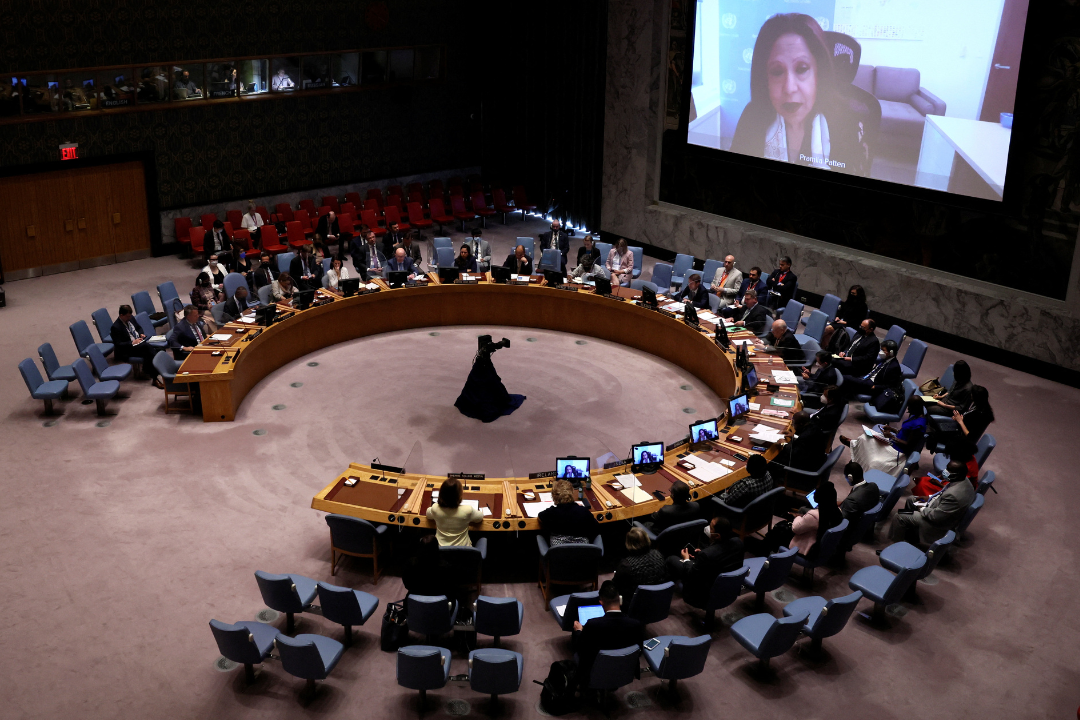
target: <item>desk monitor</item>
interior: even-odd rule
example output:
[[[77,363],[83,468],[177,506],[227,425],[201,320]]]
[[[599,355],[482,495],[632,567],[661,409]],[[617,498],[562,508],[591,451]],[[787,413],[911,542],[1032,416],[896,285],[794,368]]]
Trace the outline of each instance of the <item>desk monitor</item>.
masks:
[[[696,325],[699,323],[696,308],[692,303],[688,302],[684,304],[684,318],[686,322],[692,325]]]
[[[557,270],[545,269],[543,272],[548,287],[557,287],[563,283],[564,279],[563,273]]]
[[[632,445],[632,465],[657,465],[663,462],[664,456],[664,444],[661,442],[643,443]]]
[[[256,310],[256,318],[257,324],[263,327],[270,327],[274,322],[278,309],[276,304],[270,304],[270,305],[258,307]]]
[[[744,392],[748,393],[752,393],[759,381],[759,378],[756,366],[755,367],[752,363],[743,376],[744,386]]]
[[[449,267],[439,267],[439,278],[441,283],[446,284],[452,284],[459,278],[460,270],[455,266]]]
[[[656,293],[650,288],[644,285],[641,289],[641,300],[643,305],[653,308],[656,308],[658,305]]]
[[[588,621],[595,618],[602,617],[606,614],[602,605],[584,605],[577,608],[578,621],[583,625],[587,624]]]
[[[590,459],[579,457],[564,457],[562,458],[557,458],[556,478],[568,480],[575,484],[579,484],[580,481],[589,479],[590,475]]]
[[[743,394],[731,398],[729,401],[729,415],[732,421],[736,424],[743,424],[745,421],[745,416],[749,411],[748,395]]]
[[[719,436],[716,419],[710,419],[696,422],[690,425],[690,439],[691,443],[699,443],[717,440]]]
[[[714,341],[719,345],[725,348],[730,348],[731,342],[722,318],[716,326]]]
[[[408,272],[404,271],[388,271],[387,278],[388,283],[391,288],[397,288],[404,287],[408,278]]]
[[[358,293],[361,280],[360,278],[348,278],[339,281],[339,287],[344,297],[350,297]]]
[[[511,273],[512,273],[511,269],[503,266],[496,266],[491,267],[492,280],[496,283],[500,283],[504,284],[509,283]]]
[[[608,296],[612,294],[612,287],[610,279],[602,278],[597,276],[595,279],[595,293],[604,296]]]
[[[315,294],[315,290],[302,290],[294,297],[293,304],[294,309],[299,310],[305,310],[309,308],[314,300]]]

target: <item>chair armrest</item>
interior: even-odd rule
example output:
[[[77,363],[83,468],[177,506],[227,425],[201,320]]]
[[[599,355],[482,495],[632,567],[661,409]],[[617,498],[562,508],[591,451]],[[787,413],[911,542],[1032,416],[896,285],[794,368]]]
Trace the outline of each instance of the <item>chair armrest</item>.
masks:
[[[923,87],[919,87],[919,91],[912,97],[918,97],[930,103],[933,107],[933,112],[925,114],[945,115],[946,111],[946,102]]]
[[[783,466],[788,474],[795,474],[799,476],[808,477],[813,477],[818,475],[822,472],[821,469],[814,471],[809,471],[797,469],[789,466]]]
[[[474,546],[480,553],[482,559],[486,559],[488,541],[486,537],[479,538]]]
[[[633,527],[641,529],[644,531],[651,541],[655,542],[658,536],[647,527],[641,523],[636,520],[632,522]]]
[[[375,526],[375,531],[377,535],[382,535],[386,533],[388,529],[388,525],[381,524]]]
[[[723,511],[740,517],[744,512],[744,508],[737,508],[726,504],[717,497],[713,496],[713,497],[708,498]]]
[[[592,544],[598,547],[601,551],[601,556],[603,556],[604,550],[604,546],[602,538],[599,534],[592,540]]]
[[[547,553],[550,548],[548,541],[542,535],[538,534],[536,537],[538,548],[541,558],[545,557]]]

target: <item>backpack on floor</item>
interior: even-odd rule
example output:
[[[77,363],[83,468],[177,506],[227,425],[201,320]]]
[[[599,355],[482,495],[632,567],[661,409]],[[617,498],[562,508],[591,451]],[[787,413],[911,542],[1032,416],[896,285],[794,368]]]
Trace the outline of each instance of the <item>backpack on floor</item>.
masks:
[[[575,678],[577,667],[576,663],[571,660],[553,662],[550,667],[548,677],[542,682],[534,680],[533,682],[542,686],[540,700],[541,706],[545,712],[553,716],[557,716],[566,714],[574,709],[576,704],[575,691]]]
[[[382,620],[380,642],[381,650],[385,652],[396,652],[399,647],[407,643],[409,633],[404,600],[387,604]]]

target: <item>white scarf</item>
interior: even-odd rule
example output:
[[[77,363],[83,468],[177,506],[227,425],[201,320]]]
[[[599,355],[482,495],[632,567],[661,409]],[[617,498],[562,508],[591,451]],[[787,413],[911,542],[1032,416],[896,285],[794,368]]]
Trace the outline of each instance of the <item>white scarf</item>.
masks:
[[[811,146],[811,166],[823,169],[829,169],[828,163],[830,159],[831,147],[828,124],[823,115],[819,113],[815,115],[812,123]],[[787,144],[786,125],[782,116],[778,115],[767,131],[764,152],[764,158],[789,162]]]

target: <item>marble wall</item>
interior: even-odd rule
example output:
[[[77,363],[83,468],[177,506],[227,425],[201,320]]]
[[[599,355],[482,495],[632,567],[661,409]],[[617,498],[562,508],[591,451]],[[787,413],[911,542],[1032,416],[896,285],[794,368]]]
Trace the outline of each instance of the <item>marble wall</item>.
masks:
[[[659,155],[666,74],[661,52],[665,45],[668,4],[662,0],[610,0],[605,122],[604,185],[601,228],[640,242],[702,258],[720,258],[731,252],[744,269],[756,265],[771,271],[780,255],[790,255],[802,289],[816,294],[841,293],[854,283],[866,285],[874,311],[1080,372],[1080,355],[1073,340],[1080,336],[1080,253],[1075,253],[1067,301],[1058,301],[746,223],[658,202]]]

